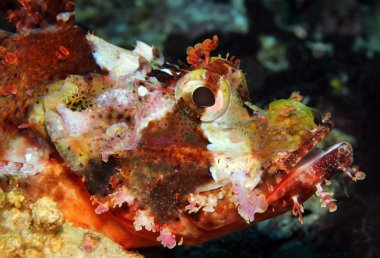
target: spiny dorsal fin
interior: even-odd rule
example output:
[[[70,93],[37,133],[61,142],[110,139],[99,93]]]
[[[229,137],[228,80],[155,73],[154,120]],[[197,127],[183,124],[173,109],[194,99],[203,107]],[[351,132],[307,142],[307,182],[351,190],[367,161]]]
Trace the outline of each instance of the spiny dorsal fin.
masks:
[[[50,25],[60,25],[58,26],[72,24],[74,20],[74,12],[75,0],[2,0],[0,3],[0,18],[5,19],[14,24],[16,30],[20,32],[38,28],[44,28]],[[1,19],[0,20],[0,27],[1,25]]]

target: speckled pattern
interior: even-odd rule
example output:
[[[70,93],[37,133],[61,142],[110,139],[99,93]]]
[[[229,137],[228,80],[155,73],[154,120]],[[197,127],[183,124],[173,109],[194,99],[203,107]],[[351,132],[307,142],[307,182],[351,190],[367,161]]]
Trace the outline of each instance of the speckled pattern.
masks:
[[[212,121],[208,127],[202,125],[203,132],[197,127],[197,123],[191,127],[192,123],[184,123],[186,130],[177,132],[169,133],[162,131],[164,136],[172,137],[171,144],[164,148],[165,152],[161,151],[160,155],[168,151],[168,155],[187,155],[190,153],[202,153],[206,148],[215,152],[221,151],[226,151],[225,146],[229,146],[229,150],[243,150],[248,151],[254,150],[255,158],[261,162],[259,169],[254,173],[248,173],[250,180],[246,180],[243,173],[237,172],[227,167],[222,171],[218,172],[219,167],[212,166],[213,171],[211,171],[213,178],[220,177],[220,172],[224,175],[227,171],[231,179],[232,186],[225,186],[224,191],[216,191],[221,193],[216,195],[221,197],[222,201],[214,207],[207,205],[201,210],[200,215],[193,216],[193,221],[197,221],[199,227],[204,229],[223,226],[223,223],[229,223],[236,220],[236,224],[232,223],[227,227],[223,228],[217,232],[208,233],[192,242],[191,237],[185,240],[185,244],[200,242],[224,234],[242,227],[247,224],[244,224],[241,217],[248,221],[254,220],[256,221],[279,214],[292,208],[294,213],[298,216],[303,207],[297,202],[301,202],[315,191],[314,185],[318,186],[317,192],[322,198],[322,205],[329,206],[330,210],[333,210],[332,198],[328,198],[329,192],[319,189],[321,184],[329,183],[325,179],[329,179],[332,174],[338,169],[346,170],[352,161],[352,151],[350,146],[346,144],[337,146],[320,158],[315,160],[306,167],[300,165],[293,169],[292,168],[302,157],[306,155],[313,146],[323,138],[331,129],[331,125],[329,121],[329,117],[326,115],[323,121],[319,120],[314,112],[306,112],[307,108],[299,107],[295,103],[302,99],[292,97],[284,102],[278,102],[278,109],[273,107],[274,103],[269,106],[269,108],[261,109],[251,104],[246,104],[238,98],[245,100],[249,99],[244,88],[236,87],[240,81],[234,81],[235,87],[232,94],[233,98],[226,113],[215,122]],[[58,113],[66,119],[65,127],[71,129],[60,132],[59,123],[54,124],[54,116],[47,115],[48,121],[54,126],[47,130],[49,137],[53,136],[53,143],[58,150],[63,159],[71,169],[76,170],[77,174],[84,176],[82,180],[86,181],[87,188],[93,196],[91,197],[93,205],[98,205],[94,213],[106,213],[102,215],[108,216],[109,202],[112,207],[113,198],[111,195],[105,197],[111,189],[116,190],[114,196],[118,196],[123,191],[119,190],[120,184],[127,185],[132,183],[137,186],[141,182],[143,187],[148,188],[148,190],[142,191],[137,187],[142,194],[137,194],[140,206],[134,205],[128,202],[129,208],[125,207],[116,211],[118,219],[127,220],[134,220],[132,213],[145,208],[144,205],[154,207],[157,202],[163,201],[162,205],[158,205],[152,212],[160,215],[157,221],[162,221],[167,223],[168,218],[172,218],[178,222],[173,222],[160,229],[161,233],[158,239],[162,241],[164,245],[172,247],[173,242],[171,238],[175,236],[170,232],[185,232],[182,234],[194,234],[189,226],[182,216],[179,218],[175,216],[176,212],[172,213],[172,209],[182,208],[186,208],[186,193],[193,191],[195,185],[189,184],[184,187],[179,183],[172,187],[170,182],[177,182],[174,180],[167,181],[166,176],[177,175],[179,179],[181,175],[186,177],[187,173],[177,173],[180,171],[199,166],[209,168],[212,162],[216,163],[218,159],[225,158],[231,161],[230,165],[235,168],[236,164],[233,161],[234,156],[228,153],[221,155],[213,153],[199,156],[197,160],[202,161],[197,164],[190,159],[185,161],[184,157],[179,159],[171,157],[164,162],[160,161],[161,165],[154,164],[156,159],[149,158],[150,149],[148,152],[141,151],[145,148],[151,149],[152,145],[156,143],[166,143],[165,139],[160,142],[158,133],[160,130],[156,131],[146,143],[142,140],[142,146],[132,153],[121,151],[126,146],[133,146],[133,144],[127,144],[123,141],[116,140],[116,146],[120,145],[122,149],[109,147],[112,152],[105,152],[93,159],[89,150],[94,149],[95,145],[86,144],[86,141],[90,143],[93,138],[91,134],[84,133],[85,128],[79,127],[73,123],[75,119],[61,106],[47,105],[44,104],[49,112]],[[26,146],[41,146],[41,142],[36,145],[39,140],[31,134],[22,116],[20,120],[16,114],[16,126],[11,123],[7,123],[3,125],[5,129],[8,125],[10,129],[3,137],[8,137],[12,131],[18,136],[25,137],[29,139]],[[78,102],[63,101],[67,109],[78,114],[84,114],[87,109],[91,109],[92,103],[83,103],[84,99],[82,97]],[[135,157],[135,164],[139,164],[140,160],[147,168],[146,173],[136,174],[134,166],[124,166],[125,171],[121,170],[119,164],[123,164],[123,161],[127,161],[130,156]],[[217,62],[213,59],[210,63],[205,54],[205,64],[195,68],[202,68],[211,71],[211,74],[224,75],[228,80],[233,79],[220,71],[218,67],[224,65],[210,65]],[[117,123],[107,128],[106,136],[111,138],[129,129],[129,127],[121,123]],[[12,52],[2,49],[2,53],[4,62],[11,67],[17,65],[19,61],[17,55]],[[16,97],[19,92],[19,88],[12,85],[6,85],[2,87],[2,94],[6,97],[3,99],[8,100]],[[55,53],[55,57],[59,60],[67,60],[71,55],[70,49],[65,46],[60,45]],[[105,62],[106,68],[103,64],[103,71],[99,74],[106,77],[112,77],[116,75],[117,71],[109,67],[110,62]],[[138,65],[134,66],[144,72],[149,71],[152,67],[142,59],[138,59]],[[322,44],[310,44],[307,45],[313,47],[313,58],[321,58],[321,49],[315,49]],[[150,90],[155,91],[154,89],[149,89],[146,84],[137,84],[136,88],[142,86],[149,90],[144,94],[138,91],[138,94],[141,99],[151,95]],[[170,68],[172,74],[172,78],[179,75],[183,77],[183,70],[176,68]],[[216,80],[217,76],[208,76],[205,81],[211,85],[218,85]],[[54,164],[59,164],[61,158],[53,151],[48,148],[50,152],[44,154],[53,157],[59,162]],[[245,129],[249,127],[253,131],[260,129],[262,134],[267,129],[268,134],[251,135],[249,130]],[[194,149],[190,152],[186,152],[186,145],[190,143],[190,148],[195,144],[199,144],[200,150]],[[59,204],[67,216],[74,211],[67,208],[62,201]],[[104,182],[104,187],[94,188],[91,191],[91,182]],[[250,141],[257,141],[256,145],[243,144],[245,137],[248,133]],[[69,182],[75,185],[79,183],[79,179],[74,177],[68,180],[61,178],[64,182]],[[240,217],[234,217],[234,212],[230,209],[236,209],[236,207],[227,205],[233,202],[238,208]],[[81,198],[88,198],[82,184],[77,190],[81,189],[80,194]],[[189,135],[187,131],[190,125],[190,131],[196,137],[190,137],[188,142],[183,136]],[[362,177],[359,171],[354,169],[350,172],[355,173],[354,179],[358,179]],[[332,87],[339,88],[339,81],[335,78],[331,83]],[[123,242],[125,246],[134,246],[133,243],[129,243],[122,236],[120,242]],[[32,127],[46,138],[46,131],[44,135],[44,129],[39,130],[39,126]],[[228,128],[227,131],[223,131],[225,137],[217,137],[219,130],[224,130],[221,128]],[[23,108],[25,113],[29,103],[18,103],[19,107]],[[174,93],[165,89],[168,85],[163,83],[162,88],[165,93],[169,95]],[[264,125],[263,127],[249,126],[252,118],[255,123]],[[122,163],[117,162],[113,165],[113,155],[117,156],[117,159],[121,158]],[[120,236],[115,231],[110,236],[117,240]],[[176,147],[176,142],[178,142],[185,148],[171,148],[170,145]],[[42,86],[40,93],[46,96],[44,89],[50,86]],[[101,166],[99,162],[109,162],[110,166]],[[218,214],[231,214],[231,217],[219,217]],[[72,138],[76,133],[83,134],[75,140]],[[264,194],[269,208],[262,203]],[[171,79],[169,85],[175,85],[177,79]],[[153,170],[165,169],[167,173],[160,173]],[[256,214],[255,219],[252,216],[261,211],[268,209],[264,214]],[[31,92],[26,89],[25,94],[20,96],[30,96]],[[10,164],[25,169],[21,163]],[[63,193],[61,188],[60,195],[66,198],[69,193]],[[223,199],[224,194],[231,195],[229,200]],[[214,223],[216,220],[226,221],[219,225]],[[157,237],[154,235],[144,237],[150,238],[149,242]],[[205,184],[213,189],[221,186]],[[139,118],[145,119],[147,113],[142,113]],[[255,185],[254,183],[259,184],[255,191],[250,192]],[[37,108],[37,116],[34,120],[38,121],[40,114]],[[103,173],[107,170],[115,170],[114,173]],[[209,214],[206,210],[213,210],[215,207],[215,212]],[[152,126],[152,121],[150,121],[143,125]],[[18,154],[24,155],[21,149],[17,149]],[[160,63],[154,63],[153,66],[155,70]],[[184,115],[194,115],[185,110]],[[6,169],[10,170],[15,168],[5,165]],[[212,191],[206,199],[211,200]],[[279,134],[284,133],[283,137],[277,137],[277,133]],[[223,185],[226,182],[218,181],[216,183]],[[326,50],[325,55],[327,56],[332,53]],[[25,159],[29,158],[29,153],[25,153]],[[134,232],[143,236],[145,232]],[[107,120],[109,116],[105,115],[102,120]],[[206,41],[204,41],[202,46],[206,49]],[[308,130],[306,134],[301,133],[304,129]],[[280,71],[270,71],[275,75]],[[306,116],[301,116],[301,112],[305,112]],[[61,171],[66,171],[67,168],[60,168]],[[9,146],[15,146],[10,143],[5,143]],[[87,140],[81,142],[80,137]],[[77,164],[69,162],[73,159]],[[340,77],[343,83],[346,79]],[[82,164],[84,169],[78,169]],[[9,158],[10,152],[5,153]],[[264,148],[257,148],[263,144]],[[207,157],[203,163],[203,156]],[[52,195],[55,199],[59,195]],[[90,217],[96,218],[93,213]],[[190,68],[185,66],[185,71]],[[2,112],[7,114],[7,109]],[[243,40],[242,47],[246,43]],[[238,53],[243,50],[237,50],[236,53]],[[201,115],[201,121],[203,113],[197,113]],[[306,172],[305,176],[300,172]],[[58,174],[58,178],[64,174]],[[181,136],[179,141],[176,137]],[[155,181],[150,183],[151,178]],[[151,103],[162,103],[157,101]],[[35,108],[39,107],[37,102]],[[95,60],[100,64],[99,59]],[[183,103],[179,105],[183,108]],[[275,113],[271,115],[271,110]],[[10,116],[7,121],[11,121]],[[265,140],[265,135],[269,138]],[[210,149],[212,145],[215,149]],[[189,166],[183,164],[193,164]],[[134,175],[139,175],[139,177],[134,177]],[[45,181],[49,178],[45,176]],[[154,191],[156,188],[161,190]],[[137,191],[133,192],[136,196]],[[201,55],[197,58],[203,58]],[[153,81],[150,81],[150,87]],[[148,121],[152,118],[150,118],[144,121]],[[259,167],[250,167],[256,169]],[[198,181],[199,184],[204,181]],[[34,194],[39,193],[36,190]],[[178,226],[187,226],[182,228]],[[201,172],[202,175],[207,173]],[[107,185],[108,181],[111,186]],[[154,189],[155,184],[158,186]],[[269,0],[267,4],[271,4]],[[248,74],[248,78],[252,75]],[[228,57],[225,62],[228,62]],[[44,145],[48,143],[43,142]],[[18,126],[17,130],[14,129]],[[263,169],[263,175],[261,175]]]

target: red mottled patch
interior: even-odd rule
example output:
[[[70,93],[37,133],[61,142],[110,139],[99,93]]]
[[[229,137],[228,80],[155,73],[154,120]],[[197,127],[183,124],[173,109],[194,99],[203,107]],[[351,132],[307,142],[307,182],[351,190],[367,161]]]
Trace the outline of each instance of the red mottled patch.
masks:
[[[218,59],[210,63],[207,67],[207,69],[211,71],[221,75],[225,75],[229,73],[230,71],[229,66],[233,65],[226,60],[222,59]]]
[[[17,63],[18,62],[18,58],[14,53],[8,52],[7,52],[4,58],[5,62],[6,63],[12,65]]]
[[[65,48],[64,46],[60,45],[57,52],[56,53],[56,57],[59,59],[65,59],[70,55],[70,51]]]
[[[177,145],[178,146],[190,146],[199,147],[206,149],[207,144],[209,143],[205,137],[204,137],[199,129],[199,120],[191,117],[180,107],[176,105],[172,112],[168,113],[165,117],[159,120],[150,121],[148,125],[141,133],[142,137],[138,145],[145,146],[152,146],[160,147]]]
[[[0,55],[3,56],[6,51],[6,48],[0,45]]]
[[[208,39],[207,39],[201,43],[197,44],[193,47],[189,47],[187,50],[187,62],[192,65],[193,65],[195,69],[196,69],[207,66],[208,63],[209,65],[210,59],[210,52],[216,49],[218,44],[218,38],[215,34],[212,40]]]
[[[321,158],[315,161],[306,168],[302,169],[294,168],[286,173],[280,172],[275,174],[270,178],[265,181],[265,183],[260,183],[257,188],[261,190],[266,196],[268,204],[277,209],[281,209],[285,200],[288,205],[286,208],[291,208],[292,200],[291,202],[293,196],[298,196],[298,201],[301,203],[309,198],[315,191],[315,187],[318,183],[323,184],[325,183],[325,179],[329,179],[338,171],[340,166],[348,166],[352,164],[352,148],[346,144],[342,144],[341,146],[329,152]]]
[[[63,55],[59,52],[56,52],[55,54],[58,59],[63,59]]]
[[[59,48],[60,53],[61,53],[65,56],[69,56],[70,55],[70,51],[66,48],[64,46],[60,45]]]
[[[5,96],[12,95],[16,95],[18,93],[18,89],[14,86],[5,85],[7,86],[2,86],[1,89],[1,95]]]
[[[139,148],[128,153],[125,157],[121,158],[121,163],[122,175],[125,179],[125,183],[136,197],[141,205],[147,205],[152,208],[152,212],[157,215],[157,221],[167,221],[174,218],[177,214],[180,208],[185,206],[181,197],[194,191],[197,186],[213,181],[209,170],[212,160],[211,154],[206,150],[193,147],[181,147],[173,145],[166,147],[149,147]]]
[[[8,98],[0,99],[1,103],[0,108],[0,129],[7,129],[8,133],[12,130],[17,131],[17,126],[27,122],[27,116],[29,105],[37,99],[33,98],[46,93],[45,92],[47,84],[57,80],[64,79],[69,75],[76,74],[101,73],[102,71],[98,66],[92,56],[92,50],[86,39],[86,33],[76,27],[58,28],[54,30],[47,30],[25,36],[20,35],[0,40],[0,44],[6,49],[8,53],[15,53],[18,58],[18,62],[12,65],[0,64],[0,85],[12,85],[12,88],[2,88],[3,95],[12,95],[12,98]],[[57,59],[56,54],[58,50],[62,55],[69,54],[71,58],[61,59]],[[28,88],[23,86],[28,84]]]

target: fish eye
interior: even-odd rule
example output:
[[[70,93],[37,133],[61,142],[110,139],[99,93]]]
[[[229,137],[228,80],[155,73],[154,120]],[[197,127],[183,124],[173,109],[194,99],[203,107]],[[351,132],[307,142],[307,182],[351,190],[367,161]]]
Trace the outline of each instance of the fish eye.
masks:
[[[212,107],[215,103],[215,97],[212,91],[207,87],[199,87],[195,89],[192,95],[192,99],[195,105],[201,108],[208,107]]]
[[[175,90],[175,98],[186,113],[191,116],[198,118],[202,121],[207,122],[213,121],[222,116],[227,110],[230,100],[230,84],[223,76],[204,69],[197,69],[183,76],[177,83]]]

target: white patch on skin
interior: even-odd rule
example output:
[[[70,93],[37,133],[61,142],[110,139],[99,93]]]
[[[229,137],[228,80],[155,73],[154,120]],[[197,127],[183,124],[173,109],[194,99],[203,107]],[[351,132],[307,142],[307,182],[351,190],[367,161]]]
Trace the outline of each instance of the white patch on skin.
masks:
[[[245,154],[251,152],[250,146],[246,143],[246,139],[242,136],[241,141],[236,141],[237,134],[236,130],[231,130],[227,129],[221,124],[214,122],[212,123],[202,123],[201,127],[204,133],[207,138],[212,144],[207,145],[207,149],[213,152],[233,152]]]
[[[150,216],[150,212],[146,210],[138,210],[136,213],[136,215],[135,220],[133,224],[136,231],[141,231],[143,227],[144,228],[148,231],[156,232],[156,227],[154,223],[154,218],[151,214]]]
[[[22,165],[19,164],[21,163],[9,162],[6,164],[1,164],[0,162],[0,176],[5,175],[16,175],[20,174],[20,170]]]
[[[11,140],[9,144],[8,148],[4,149],[5,150],[0,159],[1,160],[11,161],[16,162],[24,162],[25,157],[25,153],[24,150],[26,147],[26,142],[24,138],[22,137],[15,137],[17,138]]]
[[[140,64],[139,59],[140,55],[136,52],[127,50],[116,46],[103,40],[96,36],[92,34],[87,34],[86,38],[93,47],[94,49],[93,56],[95,59],[97,64],[103,68],[107,69],[110,73],[110,77],[117,77],[129,75],[138,70]]]
[[[28,163],[32,158],[32,154],[30,153],[26,154],[25,155],[25,161]]]
[[[141,130],[147,127],[150,121],[157,120],[161,119],[161,118],[165,117],[168,112],[172,111],[175,103],[174,98],[168,95],[163,96],[161,90],[153,90],[153,92],[149,92],[146,96],[146,100],[140,110],[140,115],[137,119],[140,123],[139,129]]]
[[[150,46],[143,42],[139,41],[138,40],[135,49],[132,51],[142,56],[147,60],[150,61],[152,61],[154,57],[153,54],[153,47]]]
[[[19,176],[27,176],[34,175],[38,173],[43,172],[47,164],[47,160],[43,148],[32,147],[28,145],[28,141],[22,137],[18,137],[10,142],[10,146],[4,153],[0,158],[0,160],[6,161],[8,164],[0,164],[0,175],[9,174]]]
[[[107,69],[110,73],[111,77],[129,76],[128,78],[132,76],[135,79],[144,79],[144,73],[138,69],[140,65],[139,61],[139,57],[143,57],[150,62],[154,59],[153,52],[153,48],[142,42],[137,42],[136,48],[132,51],[126,50],[113,45],[91,34],[87,34],[87,38],[95,50],[93,55],[99,65]],[[139,115],[136,114],[135,120],[138,132],[144,129],[150,121],[159,119],[163,117],[172,110],[175,102],[172,97],[164,97],[161,91],[154,89],[153,92],[149,92],[145,87],[137,89],[138,95],[146,97],[146,99],[139,108]],[[136,100],[131,93],[135,86],[132,82],[132,77],[126,83],[126,87],[122,89],[113,89],[102,94],[96,98],[95,102],[98,104],[107,104],[115,106],[119,104],[123,106],[130,105],[136,106],[137,104]]]
[[[95,102],[99,105],[111,105],[117,107],[120,105],[124,107],[128,106],[135,105],[136,101],[136,100],[133,95],[132,90],[129,86],[125,88],[118,88],[112,89],[101,94],[95,98]]]
[[[224,192],[222,191],[220,191],[217,196],[219,200],[223,199],[224,197]]]
[[[57,21],[59,21],[65,23],[70,20],[70,18],[74,16],[75,14],[75,12],[61,12],[63,13],[59,13],[56,17]]]
[[[160,71],[165,73],[169,75],[173,75],[171,70],[170,70],[167,68],[162,68],[164,69],[160,69]]]
[[[113,124],[107,128],[104,134],[105,137],[102,137],[102,140],[106,141],[107,143],[104,149],[101,149],[102,156],[106,155],[110,155],[115,152],[125,150],[130,150],[136,148],[138,143],[136,135],[136,130],[131,129],[125,122],[122,122]]]
[[[237,153],[213,153],[214,161],[212,167],[210,167],[210,171],[213,178],[216,182],[221,182],[225,180],[242,185],[251,189],[255,187],[260,180],[262,172],[259,161],[256,160],[253,156],[249,154],[245,155],[241,155]]]
[[[218,200],[217,196],[216,196],[212,194],[211,194],[207,197],[207,201],[204,208],[203,207],[203,211],[207,212],[211,212],[215,211],[215,207],[217,206],[217,202]]]
[[[147,79],[146,74],[148,67],[140,68],[140,62],[142,58],[156,63],[162,60],[153,57],[152,48],[140,42],[134,51],[129,51],[115,46],[89,33],[87,39],[94,49],[93,55],[98,65],[108,70],[110,75],[100,78],[104,81],[94,81],[94,95],[89,96],[91,101],[91,106],[79,112],[70,110],[64,103],[66,96],[66,88],[69,93],[79,91],[84,85],[89,86],[80,78],[69,78],[65,80],[59,89],[44,97],[45,116],[43,121],[49,136],[56,146],[60,147],[75,143],[78,149],[66,152],[65,160],[73,169],[77,169],[75,161],[79,148],[91,148],[83,151],[94,156],[90,158],[101,158],[106,161],[108,156],[124,150],[130,150],[136,148],[141,138],[143,129],[147,127],[150,121],[161,119],[174,109],[175,100],[173,96],[162,90],[162,86],[157,79]],[[142,80],[147,81],[143,87],[137,82]],[[130,125],[125,119],[135,120]],[[89,157],[82,155],[85,163]],[[100,85],[95,83],[103,83],[104,87]],[[126,122],[122,127],[120,122]]]
[[[128,131],[129,130],[129,126],[124,122],[119,122],[121,123],[117,123],[113,124],[107,128],[105,133],[107,137],[114,137],[118,136],[123,137],[124,132]]]
[[[73,111],[68,108],[64,105],[63,104],[59,104],[58,106],[57,104],[57,110],[59,114],[62,118],[64,122],[64,131],[66,136],[80,136],[80,135],[89,133],[92,129],[92,119],[91,119],[88,111],[78,112]]]
[[[55,112],[51,111],[50,109],[46,110],[45,121],[46,129],[48,133],[51,140],[54,141],[58,139],[60,139],[64,137],[64,122],[61,116]]]
[[[117,190],[117,191],[112,194],[114,198],[113,205],[114,209],[116,207],[120,207],[125,203],[130,206],[131,205],[133,204],[135,200],[135,196],[131,193],[132,192],[125,187],[121,187],[123,188]]]
[[[122,88],[112,89],[101,94],[95,99],[95,103],[101,106],[105,105],[112,106],[117,110],[121,108],[136,109],[135,120],[135,125],[136,143],[141,138],[140,132],[147,127],[150,121],[161,119],[169,112],[173,109],[175,102],[173,98],[167,95],[163,96],[161,91],[158,89],[154,89],[151,93],[145,86],[140,86],[137,90],[137,95],[133,92],[134,84],[130,83],[126,83],[126,87]],[[140,93],[145,93],[143,101],[139,103],[136,96],[142,94]],[[145,89],[140,89],[142,87]]]
[[[101,204],[97,206],[95,210],[94,210],[96,214],[101,214],[108,211],[109,209],[109,207],[107,206],[105,206]]]
[[[212,194],[207,195],[207,196],[199,194],[195,194],[191,193],[189,196],[188,201],[190,204],[185,207],[185,211],[186,210],[190,213],[196,213],[202,208],[203,211],[207,212],[211,212],[215,211],[215,207],[217,206],[218,197]]]
[[[39,149],[35,147],[32,148],[26,148],[25,151],[25,164],[22,169],[21,167],[21,172],[24,174],[30,175],[34,175],[43,171],[45,168],[47,164],[44,153]]]
[[[143,97],[147,95],[148,93],[148,92],[147,88],[143,86],[139,86],[138,91],[138,95],[141,97]]]
[[[214,161],[212,167],[210,167],[210,172],[213,178],[217,183],[226,181],[234,186],[233,190],[238,188],[239,192],[234,191],[234,192],[230,199],[234,203],[238,209],[238,213],[247,221],[249,222],[253,220],[254,213],[265,211],[266,208],[265,203],[265,198],[256,196],[255,192],[255,188],[261,180],[262,171],[260,162],[254,158],[251,154],[241,155],[241,156],[237,153],[214,153]]]
[[[213,169],[215,168],[211,166],[209,169],[210,174],[211,173],[213,180],[217,182],[221,180],[218,179],[218,176],[215,169]]]

